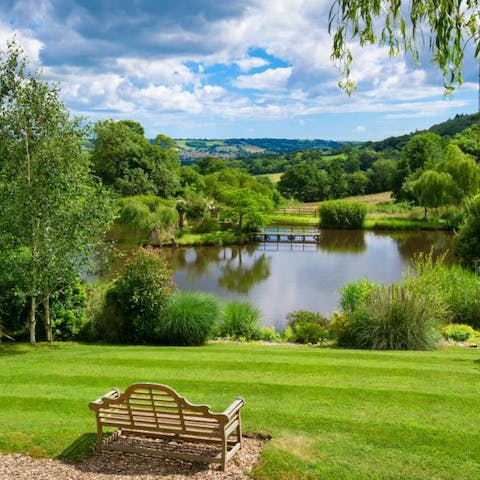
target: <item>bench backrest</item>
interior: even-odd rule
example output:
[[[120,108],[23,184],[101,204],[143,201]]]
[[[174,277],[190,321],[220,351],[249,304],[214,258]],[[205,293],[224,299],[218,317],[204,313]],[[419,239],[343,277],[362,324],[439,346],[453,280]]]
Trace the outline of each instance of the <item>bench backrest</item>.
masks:
[[[132,431],[150,433],[160,433],[170,436],[189,436],[205,438],[220,438],[223,427],[228,421],[228,416],[224,414],[212,413],[207,405],[193,405],[168,386],[148,383],[139,383],[131,385],[123,394],[117,393],[116,398],[104,397],[96,402],[92,402],[92,408],[97,411],[97,419],[103,426],[111,426]]]

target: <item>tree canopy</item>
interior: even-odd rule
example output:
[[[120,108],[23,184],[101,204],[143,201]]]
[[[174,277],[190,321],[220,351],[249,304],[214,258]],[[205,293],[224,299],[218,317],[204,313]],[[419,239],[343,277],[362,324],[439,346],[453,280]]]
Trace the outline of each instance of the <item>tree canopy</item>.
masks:
[[[143,135],[144,129],[139,123],[131,120],[114,121],[110,120],[98,121],[94,128],[95,136],[93,141],[92,158],[96,173],[102,180],[105,185],[112,187],[114,191],[124,196],[145,194],[150,195],[159,195],[165,197],[171,197],[175,195],[180,187],[178,173],[179,165],[177,152],[173,140],[165,135],[158,135],[152,143]]]

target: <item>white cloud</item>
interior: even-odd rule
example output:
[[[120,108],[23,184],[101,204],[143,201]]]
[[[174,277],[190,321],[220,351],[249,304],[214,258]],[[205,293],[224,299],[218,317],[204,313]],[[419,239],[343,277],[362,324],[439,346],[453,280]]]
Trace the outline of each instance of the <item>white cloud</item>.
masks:
[[[40,65],[40,52],[44,46],[42,42],[37,39],[28,31],[14,30],[9,26],[4,24],[0,20],[0,49],[3,49],[7,42],[13,39],[20,45],[21,45],[25,53],[31,64],[35,67]]]
[[[265,66],[270,63],[264,58],[252,56],[254,57],[245,57],[241,59],[234,61],[239,67],[242,72],[247,72],[253,69]]]
[[[197,75],[180,60],[176,58],[155,60],[147,60],[139,58],[116,58],[116,64],[120,72],[131,78],[149,82],[154,84],[171,85],[185,85],[193,83],[197,80]]]
[[[113,115],[145,119],[152,126],[162,122],[193,125],[196,117],[207,116],[212,123],[242,119],[266,120],[295,118],[299,121],[306,116],[359,113],[378,114],[387,119],[434,117],[456,108],[461,111],[475,104],[473,93],[477,87],[473,82],[464,86],[462,99],[443,101],[443,85],[431,67],[412,68],[404,57],[389,59],[387,48],[351,46],[355,56],[351,76],[358,82],[358,90],[349,98],[337,88],[339,74],[330,59],[331,39],[326,28],[330,0],[261,0],[202,3],[197,13],[194,1],[185,16],[169,16],[172,6],[165,5],[165,16],[154,16],[150,9],[138,7],[138,13],[130,18],[116,14],[105,16],[106,0],[96,2],[103,5],[102,18],[109,18],[105,25],[100,24],[89,3],[68,2],[56,11],[56,2],[47,0],[16,0],[11,8],[0,5],[0,18],[15,19],[15,29],[0,20],[0,42],[4,43],[15,32],[30,59],[38,65],[42,59],[47,65],[45,72],[51,79],[61,82],[64,99],[73,110],[95,116],[110,109]],[[369,130],[363,118],[355,130],[360,133]],[[118,35],[118,26],[127,26],[129,35]],[[265,51],[269,57],[265,59],[259,51]],[[316,123],[308,118],[308,126]]]
[[[292,72],[292,67],[284,67],[280,68],[269,68],[263,72],[250,75],[242,75],[237,77],[233,84],[235,87],[243,89],[250,89],[270,91],[281,90],[285,89],[289,78]]]

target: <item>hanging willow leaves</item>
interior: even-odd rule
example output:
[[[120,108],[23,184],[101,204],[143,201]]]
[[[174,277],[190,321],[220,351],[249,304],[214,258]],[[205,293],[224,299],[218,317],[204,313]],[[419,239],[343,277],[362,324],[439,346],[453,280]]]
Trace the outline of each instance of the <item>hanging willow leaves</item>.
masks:
[[[338,63],[342,76],[339,86],[350,94],[356,86],[350,77],[353,58],[349,45],[350,40],[357,38],[361,46],[376,45],[388,46],[390,56],[410,54],[415,62],[419,61],[420,52],[426,49],[431,53],[432,62],[439,67],[443,76],[446,91],[450,92],[457,86],[463,84],[462,69],[464,56],[473,45],[473,56],[478,59],[480,54],[480,0],[412,0],[408,2],[397,0],[334,0],[329,13],[329,31],[333,36],[332,59]]]

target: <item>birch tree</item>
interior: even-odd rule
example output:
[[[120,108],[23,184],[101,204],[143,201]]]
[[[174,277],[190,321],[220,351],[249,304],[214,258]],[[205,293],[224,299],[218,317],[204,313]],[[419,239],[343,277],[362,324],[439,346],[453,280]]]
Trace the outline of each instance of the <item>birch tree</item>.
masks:
[[[83,149],[85,130],[80,119],[71,117],[67,109],[60,99],[58,88],[43,80],[38,72],[29,70],[26,60],[20,48],[13,42],[9,42],[6,50],[0,52],[0,251],[25,246],[31,251],[27,274],[28,282],[30,342],[35,345],[38,306],[43,305],[47,341],[52,341],[52,327],[50,317],[50,298],[57,293],[90,262],[114,214],[110,200],[91,174],[89,160]]]

